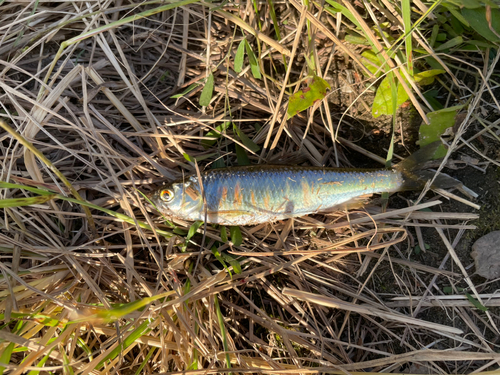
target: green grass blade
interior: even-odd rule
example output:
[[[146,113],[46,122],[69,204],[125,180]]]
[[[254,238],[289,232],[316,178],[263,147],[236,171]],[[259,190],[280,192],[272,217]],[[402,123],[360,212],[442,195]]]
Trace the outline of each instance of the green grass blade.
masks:
[[[193,83],[185,89],[182,93],[174,95],[173,95],[169,98],[176,99],[183,97],[189,93],[197,87],[199,86],[199,83]]]
[[[149,329],[150,321],[146,320],[141,324],[123,340],[122,345],[118,346],[113,350],[98,364],[96,368],[101,368],[107,360],[112,360],[118,356],[123,350],[134,344],[139,337],[147,333],[151,330]]]
[[[277,19],[275,10],[273,0],[268,0],[269,10],[270,15],[273,22],[273,24],[277,39],[279,41],[281,40],[281,36],[279,28],[279,24]]]
[[[389,55],[391,56],[394,51],[397,51],[402,40],[406,38],[410,33],[418,27],[419,27],[422,22],[441,4],[443,0],[437,0],[436,2],[431,5],[428,9],[413,25],[411,29],[407,33],[405,29],[405,34],[400,36],[392,45],[388,50]],[[328,3],[329,0],[327,0]]]
[[[40,370],[32,370],[26,375],[36,375],[41,374],[39,373],[43,371],[45,374],[45,372],[43,369],[44,364],[49,360],[50,356],[50,352],[44,356],[37,364],[36,367],[38,367],[42,369]]]
[[[202,91],[201,96],[200,94],[199,104],[204,107],[208,106],[213,96],[214,86],[214,75],[211,73],[208,77]]]
[[[0,189],[21,189],[29,191],[37,194],[44,195],[50,195],[53,193],[52,192],[45,190],[37,188],[35,188],[23,185],[16,184],[0,181]]]
[[[262,78],[257,58],[250,45],[246,39],[245,40],[245,45],[247,54],[249,58],[249,61],[251,69],[253,75],[255,79],[260,79]]]
[[[135,375],[139,375],[143,373],[142,371],[144,368],[146,364],[148,364],[150,359],[156,350],[158,348],[152,347],[149,351],[148,353],[137,370],[136,369]]]
[[[406,36],[405,40],[406,56],[408,71],[409,75],[413,77],[413,57],[412,38],[411,29],[412,31],[411,16],[411,7],[410,0],[402,0],[402,12],[404,25],[404,29]]]
[[[74,375],[74,371],[71,365],[68,357],[65,350],[61,350],[61,352],[63,356],[63,365],[66,371],[65,372],[65,373],[70,375]]]
[[[479,310],[484,312],[488,311],[488,308],[483,305],[469,293],[465,293],[466,296],[469,301],[475,307]]]
[[[238,46],[235,56],[234,61],[234,69],[236,73],[240,73],[242,71],[244,62],[245,47],[245,43],[246,39],[242,40]]]
[[[101,310],[96,313],[89,316],[82,317],[73,321],[67,323],[71,324],[87,322],[90,320],[97,320],[105,322],[112,322],[122,318],[131,313],[141,309],[145,307],[155,301],[160,299],[165,298],[174,293],[170,291],[168,292],[162,293],[154,296],[145,298],[128,303],[126,303],[111,309],[105,309]]]
[[[262,30],[262,26],[259,14],[258,7],[258,0],[252,0],[253,8],[254,6],[255,18],[257,19],[259,30],[263,31]]]
[[[240,246],[242,243],[242,236],[240,228],[237,226],[231,226],[230,229],[231,240],[234,246]]]
[[[229,347],[227,341],[226,331],[224,323],[224,318],[220,309],[220,308],[217,295],[214,295],[214,305],[216,312],[221,332],[225,354],[226,360],[226,364],[227,368],[231,368],[231,363],[229,353]]]
[[[93,354],[91,350],[85,342],[81,337],[78,337],[77,340],[77,346],[83,350],[88,356],[90,361],[94,360],[93,359]]]
[[[0,356],[0,362],[6,364],[8,364],[10,361],[13,350],[16,344],[15,343],[11,343],[7,345]],[[3,375],[5,368],[0,366],[0,375]]]
[[[46,202],[55,198],[58,194],[50,194],[52,195],[47,195],[35,197],[23,198],[4,199],[0,200],[0,208],[9,208],[18,207],[29,206],[37,204],[42,204]]]

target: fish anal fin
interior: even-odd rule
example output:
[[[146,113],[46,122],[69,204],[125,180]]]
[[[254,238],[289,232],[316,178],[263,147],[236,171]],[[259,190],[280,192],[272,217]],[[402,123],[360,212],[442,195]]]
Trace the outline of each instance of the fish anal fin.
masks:
[[[374,194],[365,194],[351,199],[339,205],[338,208],[340,208],[348,210],[359,209],[364,207],[371,199],[373,195]]]
[[[233,216],[248,215],[252,213],[250,211],[238,210],[220,210],[216,211],[208,211],[207,214],[212,216]]]

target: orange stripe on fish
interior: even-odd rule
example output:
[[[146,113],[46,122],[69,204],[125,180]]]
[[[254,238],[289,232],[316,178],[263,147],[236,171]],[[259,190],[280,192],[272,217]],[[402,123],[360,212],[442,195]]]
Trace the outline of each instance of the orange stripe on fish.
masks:
[[[234,204],[238,207],[240,207],[242,205],[243,197],[241,191],[240,183],[238,182],[237,182],[234,188]]]
[[[270,210],[270,195],[269,193],[265,193],[264,198],[263,196],[263,200],[264,206],[266,210]]]
[[[222,201],[224,201],[228,198],[227,197],[228,190],[226,186],[225,185],[222,189],[221,198]]]

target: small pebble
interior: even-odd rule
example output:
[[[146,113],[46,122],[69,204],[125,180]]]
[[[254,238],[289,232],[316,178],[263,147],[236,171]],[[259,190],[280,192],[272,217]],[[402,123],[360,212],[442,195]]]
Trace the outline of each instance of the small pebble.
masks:
[[[475,262],[476,270],[476,274],[477,274],[488,279],[500,278],[500,231],[494,231],[482,237],[476,241],[472,247],[473,251],[471,255]]]

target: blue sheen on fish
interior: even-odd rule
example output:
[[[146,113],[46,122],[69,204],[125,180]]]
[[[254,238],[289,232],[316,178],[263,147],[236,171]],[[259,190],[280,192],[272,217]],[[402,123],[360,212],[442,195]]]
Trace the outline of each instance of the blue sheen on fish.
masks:
[[[285,219],[330,210],[363,195],[386,192],[393,192],[403,189],[405,180],[403,173],[397,169],[391,170],[373,170],[367,171],[332,168],[285,166],[248,166],[209,170],[200,174],[205,195],[204,202],[198,177],[194,175],[173,183],[160,189],[153,194],[152,199],[160,211],[167,215],[186,220],[197,220],[226,225],[251,225]]]

